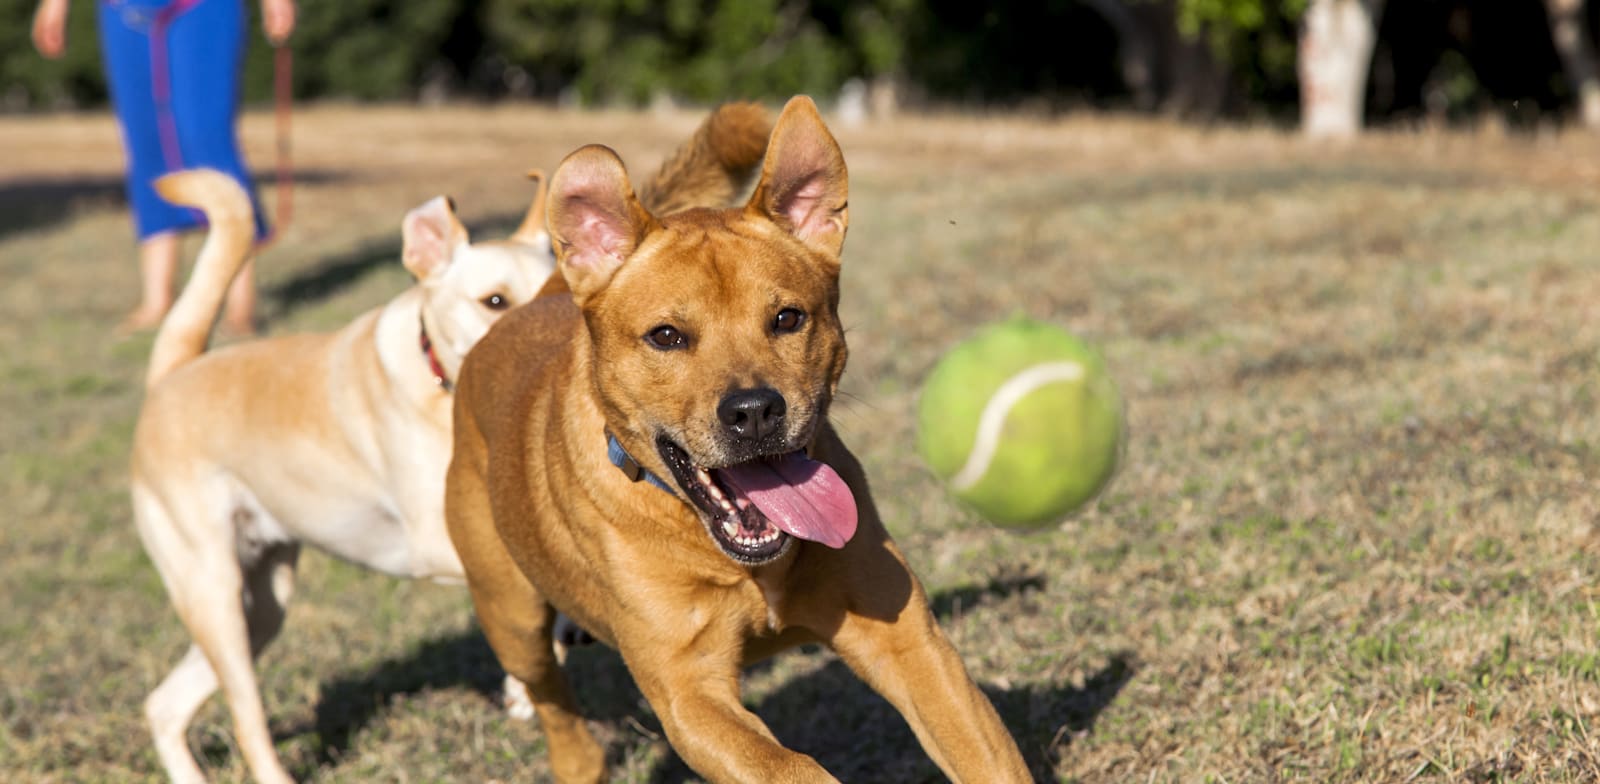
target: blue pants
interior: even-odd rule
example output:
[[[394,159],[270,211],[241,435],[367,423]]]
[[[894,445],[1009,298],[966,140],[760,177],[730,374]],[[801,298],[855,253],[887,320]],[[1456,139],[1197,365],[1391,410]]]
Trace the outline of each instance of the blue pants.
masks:
[[[255,199],[253,184],[240,154],[235,125],[240,96],[240,71],[246,43],[246,17],[241,0],[100,0],[97,5],[104,66],[127,155],[126,190],[140,241],[160,233],[190,229],[204,224],[204,216],[195,210],[169,204],[154,191],[152,183],[158,177],[184,168],[209,167],[233,175]],[[268,231],[258,200],[256,206],[258,240],[267,236]]]

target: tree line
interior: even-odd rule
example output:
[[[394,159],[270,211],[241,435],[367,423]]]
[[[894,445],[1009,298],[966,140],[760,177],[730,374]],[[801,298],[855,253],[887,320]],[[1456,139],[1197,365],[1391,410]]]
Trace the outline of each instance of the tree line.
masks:
[[[304,0],[294,38],[294,94],[301,99],[412,100],[535,99],[581,105],[638,105],[664,97],[692,103],[809,93],[827,98],[853,82],[903,105],[1039,109],[1122,108],[1203,119],[1234,117],[1301,119],[1319,102],[1356,122],[1501,113],[1514,122],[1540,121],[1558,113],[1574,113],[1600,124],[1600,82],[1592,53],[1598,19],[1585,0],[995,0],[983,3],[921,0]],[[51,63],[34,54],[26,35],[34,0],[0,0],[0,63],[0,109],[15,111],[93,106],[106,99],[95,40],[94,3],[75,3],[71,14],[67,58]],[[248,101],[271,97],[271,51],[259,40],[250,53],[244,77]]]

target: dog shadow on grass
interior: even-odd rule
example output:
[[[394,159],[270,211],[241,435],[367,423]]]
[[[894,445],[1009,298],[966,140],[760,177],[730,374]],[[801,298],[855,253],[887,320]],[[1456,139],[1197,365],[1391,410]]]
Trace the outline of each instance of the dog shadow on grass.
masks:
[[[751,706],[787,748],[809,754],[839,780],[855,782],[904,782],[945,781],[944,776],[928,756],[898,711],[857,677],[843,662],[834,658],[818,670],[792,679]],[[1132,654],[1115,654],[1099,671],[1089,675],[1081,686],[1038,684],[980,686],[1015,739],[1035,780],[1054,780],[1055,757],[1076,735],[1090,730],[1099,715],[1136,674]],[[1043,576],[1018,574],[997,577],[983,584],[958,587],[930,594],[930,607],[943,623],[965,612],[984,612],[984,607],[1045,588]],[[661,762],[649,777],[652,784],[679,784],[700,779],[674,754]],[[637,716],[637,720],[659,735],[661,730],[653,717]]]
[[[943,780],[899,713],[853,674],[840,660],[833,659],[819,669],[791,679],[752,706],[786,747],[809,754],[841,780],[896,782]],[[338,763],[361,730],[397,696],[433,689],[467,687],[498,703],[502,674],[489,646],[475,629],[424,643],[410,654],[325,684],[313,727],[287,733],[291,736],[310,729],[318,735],[317,767]],[[1131,654],[1117,655],[1079,686],[1023,685],[983,687],[1021,749],[1032,773],[1039,780],[1053,779],[1054,757],[1075,735],[1086,731],[1136,673]],[[574,652],[566,667],[584,713],[589,720],[633,726],[630,731],[665,739],[659,723],[649,711],[617,653],[599,645]],[[1027,592],[1043,590],[1043,577],[1023,575],[997,578],[986,583],[933,593],[930,604],[941,620]],[[650,775],[654,784],[680,784],[696,777],[675,755],[668,755]],[[612,765],[619,765],[629,743],[612,742]],[[768,661],[752,669],[757,672],[772,665]]]
[[[839,780],[851,782],[930,782],[947,780],[920,745],[898,710],[864,684],[836,658],[819,670],[795,679],[752,706],[786,748],[809,754]],[[1022,685],[1008,688],[982,686],[1020,749],[1035,781],[1053,780],[1057,754],[1069,744],[1072,736],[1087,731],[1134,674],[1128,656],[1118,656],[1079,686]],[[701,780],[674,754],[660,762],[650,777],[651,784],[679,784]],[[637,717],[647,729],[664,737],[653,718]]]

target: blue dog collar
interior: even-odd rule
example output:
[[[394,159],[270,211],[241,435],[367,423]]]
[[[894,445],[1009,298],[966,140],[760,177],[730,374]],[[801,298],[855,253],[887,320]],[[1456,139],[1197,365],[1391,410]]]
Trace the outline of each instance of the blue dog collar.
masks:
[[[647,470],[629,455],[617,439],[607,431],[608,460],[618,468],[633,482],[645,480],[656,487],[676,497],[675,491],[659,477]]]

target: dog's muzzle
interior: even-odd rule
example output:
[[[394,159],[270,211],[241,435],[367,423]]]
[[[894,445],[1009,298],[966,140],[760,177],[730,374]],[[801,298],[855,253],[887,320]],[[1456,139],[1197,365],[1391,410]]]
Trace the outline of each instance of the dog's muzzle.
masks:
[[[781,556],[796,538],[820,543],[833,548],[842,548],[856,532],[858,512],[852,491],[832,468],[809,457],[804,450],[791,447],[771,453],[757,453],[740,462],[715,468],[698,465],[683,447],[664,435],[657,438],[657,450],[685,497],[700,514],[714,540],[732,559],[752,565],[769,562]],[[770,399],[763,401],[754,396],[742,397],[736,415],[721,418],[725,428],[745,427],[753,438],[736,441],[750,453],[757,444],[775,439],[782,413],[773,413]],[[771,431],[762,436],[764,426]]]

